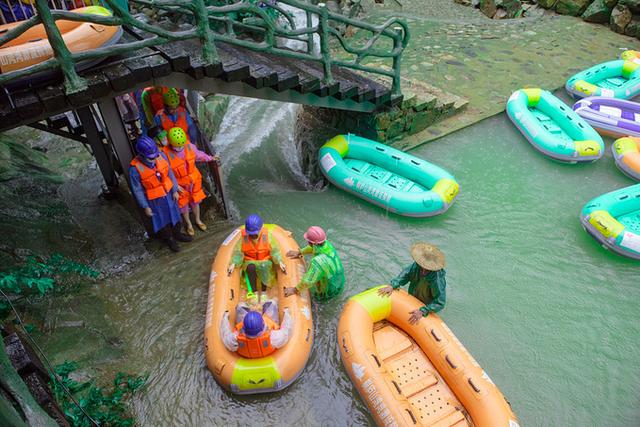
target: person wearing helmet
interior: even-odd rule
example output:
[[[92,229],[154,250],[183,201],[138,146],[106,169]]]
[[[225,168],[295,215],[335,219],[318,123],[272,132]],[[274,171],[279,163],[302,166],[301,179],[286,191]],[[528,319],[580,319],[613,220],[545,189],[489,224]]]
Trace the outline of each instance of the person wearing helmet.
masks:
[[[345,282],[344,269],[341,261],[334,247],[327,239],[325,231],[320,226],[311,226],[303,236],[308,245],[299,251],[289,251],[286,255],[291,258],[297,258],[307,255],[313,255],[306,272],[299,283],[294,287],[286,287],[284,293],[286,297],[311,287],[313,296],[320,301],[327,301],[342,293]]]
[[[378,293],[382,296],[388,296],[397,288],[409,283],[409,293],[425,303],[425,306],[410,312],[409,323],[416,324],[422,317],[426,317],[431,312],[438,312],[444,308],[446,301],[445,257],[441,250],[434,245],[423,242],[413,244],[410,251],[414,262],[408,266],[395,278],[391,280],[390,284],[380,289]]]
[[[260,292],[266,287],[271,286],[275,278],[274,267],[274,263],[278,265],[284,274],[286,272],[286,268],[283,262],[278,244],[272,236],[268,229],[264,227],[262,218],[256,214],[250,214],[245,221],[245,225],[241,231],[242,237],[235,246],[231,261],[228,268],[228,274],[231,275],[236,267],[241,266],[242,271],[246,273],[252,290]],[[256,287],[258,279],[262,282],[260,287]],[[260,293],[258,297],[260,300]]]
[[[168,136],[169,145],[164,147],[163,150],[169,160],[170,166],[178,182],[180,196],[178,201],[178,205],[186,227],[187,234],[193,236],[195,232],[189,216],[190,209],[193,210],[196,225],[200,230],[205,231],[207,227],[202,221],[200,217],[200,204],[206,196],[202,188],[202,177],[196,165],[196,162],[209,162],[218,160],[217,156],[211,156],[197,149],[195,145],[190,143],[183,129],[178,127],[169,129]]]
[[[170,88],[163,96],[164,108],[158,111],[155,116],[155,124],[160,126],[168,132],[171,128],[178,127],[182,128],[189,137],[191,141],[195,141],[197,136],[195,127],[193,121],[185,107],[180,105],[180,96],[175,88]]]
[[[147,135],[155,141],[160,150],[168,145],[168,140],[167,133],[162,127],[158,126],[153,126],[147,130]]]
[[[191,241],[192,237],[181,234],[179,230],[180,216],[177,203],[179,197],[177,181],[169,165],[167,157],[159,151],[155,141],[149,137],[143,136],[136,142],[136,150],[139,154],[130,162],[129,175],[132,192],[137,202],[151,220],[154,232],[168,245],[171,250],[176,252],[180,250],[177,240],[182,241]]]
[[[282,325],[278,325],[263,307],[262,313],[252,310],[237,310],[236,319],[237,323],[235,329],[231,329],[228,311],[224,314],[220,325],[221,339],[226,348],[233,353],[237,351],[240,356],[247,358],[258,358],[265,357],[273,353],[276,349],[281,348],[288,342],[292,332],[292,320],[288,308],[284,309]],[[277,308],[274,316],[277,318]]]
[[[168,92],[170,88],[163,86],[152,86],[144,89],[140,97],[140,101],[144,114],[145,127],[150,127],[154,125],[154,118],[157,113],[164,108],[164,100],[163,98],[164,94]],[[185,99],[183,90],[179,90],[179,94],[180,100],[179,105],[185,108]]]

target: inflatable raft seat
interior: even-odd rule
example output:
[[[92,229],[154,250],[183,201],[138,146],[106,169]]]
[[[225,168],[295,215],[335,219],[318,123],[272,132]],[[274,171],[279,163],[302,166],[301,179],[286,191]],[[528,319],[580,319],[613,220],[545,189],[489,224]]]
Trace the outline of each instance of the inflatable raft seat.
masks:
[[[413,415],[416,419],[418,425],[439,426],[452,426],[459,427],[472,425],[467,420],[463,406],[439,374],[436,369],[413,339],[400,329],[387,321],[382,321],[375,324],[373,335],[380,363],[385,366],[393,379],[414,410]]]

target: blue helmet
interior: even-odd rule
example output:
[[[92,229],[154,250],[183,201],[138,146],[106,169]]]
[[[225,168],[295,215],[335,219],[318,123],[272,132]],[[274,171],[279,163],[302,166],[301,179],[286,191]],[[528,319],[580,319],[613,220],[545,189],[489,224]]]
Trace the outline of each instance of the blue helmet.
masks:
[[[258,235],[263,226],[263,220],[259,215],[255,214],[251,214],[246,218],[245,223],[245,229],[247,234],[254,235]]]
[[[243,322],[243,327],[246,337],[255,337],[261,334],[264,328],[264,321],[261,314],[255,311],[249,311],[245,316]]]
[[[156,144],[153,139],[146,136],[141,136],[138,140],[136,144],[136,151],[141,155],[148,158],[152,159],[158,157],[160,153]]]

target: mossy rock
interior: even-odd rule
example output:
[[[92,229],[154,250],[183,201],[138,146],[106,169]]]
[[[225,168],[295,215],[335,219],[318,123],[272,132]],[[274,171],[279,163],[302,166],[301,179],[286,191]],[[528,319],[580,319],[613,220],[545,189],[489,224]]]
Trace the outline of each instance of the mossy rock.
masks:
[[[632,13],[636,14],[640,13],[640,0],[619,0],[618,3],[619,5],[626,6],[629,8]]]
[[[546,9],[552,9],[555,5],[557,1],[558,0],[538,0],[538,5]]]
[[[609,22],[611,14],[613,8],[608,6],[607,5],[606,0],[596,0],[589,5],[581,17],[587,22],[598,23],[605,23]]]
[[[560,14],[572,16],[577,16],[582,15],[593,0],[558,0],[558,1],[555,7],[556,12]]]

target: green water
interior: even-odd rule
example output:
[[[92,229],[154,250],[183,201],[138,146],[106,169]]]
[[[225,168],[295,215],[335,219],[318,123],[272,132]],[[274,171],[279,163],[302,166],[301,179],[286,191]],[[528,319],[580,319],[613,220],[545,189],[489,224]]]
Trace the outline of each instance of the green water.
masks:
[[[332,303],[313,307],[316,331],[312,355],[302,376],[287,390],[273,395],[240,398],[224,393],[207,370],[203,353],[203,332],[209,269],[217,247],[238,222],[215,224],[177,256],[153,244],[133,271],[86,288],[81,294],[49,299],[44,310],[55,332],[39,337],[56,362],[75,357],[105,379],[118,370],[150,373],[147,389],[134,400],[133,411],[142,426],[177,425],[296,425],[335,426],[371,424],[371,419],[343,370],[336,341],[336,327],[340,311],[349,296],[393,277],[409,261],[408,246],[420,239],[440,245],[447,257],[448,303],[441,316],[511,402],[523,426],[636,426],[640,424],[640,351],[637,344],[640,337],[640,264],[605,251],[581,228],[578,217],[581,207],[592,197],[633,183],[616,169],[607,144],[606,157],[591,165],[563,165],[550,161],[533,149],[502,114],[427,145],[412,152],[451,171],[461,184],[461,192],[454,206],[444,215],[431,219],[408,219],[389,214],[335,188],[310,193],[298,168],[290,129],[296,110],[295,106],[233,98],[216,143],[225,162],[228,194],[239,217],[254,212],[293,231],[298,240],[308,225],[323,225],[343,258],[348,282],[344,294]],[[80,328],[62,322],[70,319],[83,319]]]

